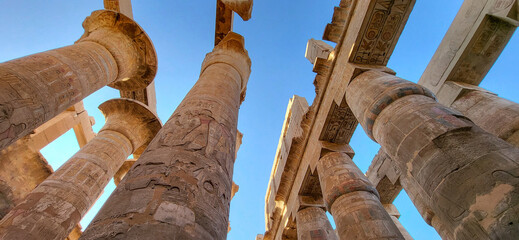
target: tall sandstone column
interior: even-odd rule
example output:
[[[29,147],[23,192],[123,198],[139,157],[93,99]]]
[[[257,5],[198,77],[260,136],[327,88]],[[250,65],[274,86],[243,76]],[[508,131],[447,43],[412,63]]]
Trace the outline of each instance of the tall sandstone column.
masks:
[[[459,98],[452,103],[451,107],[459,111],[472,120],[477,125],[486,131],[493,134],[502,139],[518,147],[519,147],[519,104],[502,98],[496,95],[482,90],[473,90],[461,95]]]
[[[83,24],[85,31],[84,35],[73,45],[31,55],[6,62],[0,64],[0,150],[32,131],[37,127],[97,90],[106,85],[122,90],[130,90],[144,88],[153,80],[156,72],[157,60],[154,48],[150,40],[143,30],[131,19],[115,12],[102,10],[93,12],[91,16],[86,18]]]
[[[298,211],[296,216],[297,228],[297,238],[300,240],[312,240],[319,239],[334,240],[338,240],[337,235],[331,225],[326,214],[325,210],[319,207],[308,207]]]
[[[398,228],[380,202],[379,195],[375,188],[347,154],[336,152],[330,152],[321,157],[317,165],[318,172],[324,199],[327,206],[334,219],[340,239],[404,239]]]
[[[18,205],[5,216],[0,223],[0,239],[51,239],[62,240],[69,234],[98,198],[109,181],[130,154],[136,149],[144,145],[151,140],[160,129],[161,125],[155,114],[144,105],[134,100],[128,99],[114,99],[103,103],[99,107],[106,117],[106,123],[95,138],[86,145],[53,174],[39,185]]]
[[[231,194],[239,106],[244,97],[251,64],[247,52],[244,48],[244,40],[240,35],[230,32],[206,57],[203,63],[200,78],[146,150],[132,167],[83,234],[81,239],[150,239],[150,235],[154,239],[226,239],[229,210]]]
[[[345,94],[348,104],[368,135],[379,143],[387,154],[398,164],[404,175],[415,180],[415,184],[405,184],[404,188],[409,195],[422,194],[419,198],[430,211],[431,219],[439,222],[440,232],[449,231],[455,239],[511,239],[519,235],[518,221],[519,199],[519,149],[493,135],[482,130],[458,112],[437,103],[433,95],[426,88],[386,73],[372,70],[361,74],[351,81]]]

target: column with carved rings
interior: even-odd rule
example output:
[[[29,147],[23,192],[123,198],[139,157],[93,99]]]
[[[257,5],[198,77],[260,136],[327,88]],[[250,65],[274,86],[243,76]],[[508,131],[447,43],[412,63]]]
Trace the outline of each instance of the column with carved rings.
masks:
[[[243,37],[231,31],[206,57],[203,63],[200,78],[184,99],[158,134],[122,180],[84,233],[81,239],[102,239],[117,235],[121,238],[145,239],[152,235],[157,239],[225,239],[227,234],[231,192],[239,107],[244,98],[251,65],[244,43]]]
[[[334,219],[340,239],[404,239],[398,228],[380,202],[379,195],[375,188],[347,154],[336,152],[330,152],[323,155],[317,165],[318,172],[324,199],[327,206]]]
[[[157,58],[152,42],[139,25],[129,18],[117,12],[103,10],[93,12],[83,23],[85,33],[75,44],[68,46],[0,63],[0,149],[4,148],[32,131],[39,126],[102,87],[107,85],[122,90],[133,90],[146,87],[154,78],[157,67]]]
[[[338,240],[337,235],[331,225],[326,214],[325,210],[319,207],[312,207],[314,206],[301,209],[297,212],[296,218],[297,228],[297,236],[299,240],[325,239],[332,240]]]
[[[106,118],[106,123],[95,138],[82,148],[55,172],[40,184],[18,205],[5,216],[0,223],[0,238],[5,239],[65,239],[98,198],[107,184],[130,154],[136,149],[147,145],[161,128],[161,123],[153,112],[143,104],[131,99],[112,99],[98,106]]]
[[[405,190],[411,197],[416,194],[421,194],[421,205],[427,206],[434,221],[440,221],[444,231],[448,231],[457,239],[487,239],[492,238],[509,239],[519,235],[517,224],[519,203],[519,149],[512,145],[481,129],[460,113],[436,102],[434,96],[424,87],[383,72],[372,70],[361,74],[350,82],[346,92],[347,102],[367,134],[381,145],[384,150],[398,165],[404,175],[411,177],[417,182],[412,185],[404,185]]]

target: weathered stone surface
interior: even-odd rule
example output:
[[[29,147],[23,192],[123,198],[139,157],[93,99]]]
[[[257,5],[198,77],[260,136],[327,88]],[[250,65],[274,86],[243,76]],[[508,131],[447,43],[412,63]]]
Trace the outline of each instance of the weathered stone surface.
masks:
[[[244,47],[244,40],[239,34],[229,33],[206,57],[202,66],[200,78],[164,126],[116,189],[84,233],[81,239],[113,238],[118,239],[144,239],[152,232],[155,239],[225,239],[228,225],[229,204],[231,199],[232,178],[235,153],[238,113],[239,106],[244,95],[250,71],[250,60]],[[190,221],[176,221],[172,215],[180,214]],[[161,209],[174,212],[168,214],[157,213]]]
[[[286,185],[283,185],[282,176],[288,160],[288,156],[290,155],[290,151],[293,151],[291,146],[304,133],[301,125],[308,110],[308,104],[304,98],[295,95],[289,102],[286,113],[281,135],[276,152],[276,156],[273,165],[273,173],[269,181],[266,197],[265,215],[267,227],[268,230],[274,226],[267,226],[273,222],[269,219],[274,219],[280,217],[281,213],[283,210],[277,203],[276,199],[278,195],[278,189],[282,188]],[[284,190],[281,194],[285,194]]]
[[[415,0],[401,0],[397,1],[391,0],[375,0],[369,2],[370,6],[367,15],[366,21],[364,21],[351,54],[350,55],[350,62],[360,64],[381,65],[386,66],[391,55],[408,18],[415,3]]]
[[[508,239],[519,234],[516,221],[519,198],[518,192],[519,178],[519,149],[508,143],[480,129],[458,112],[438,104],[430,94],[416,90],[420,88],[394,76],[376,71],[369,71],[358,76],[349,84],[346,97],[355,115],[365,129],[372,129],[372,136],[398,165],[403,173],[416,179],[417,187],[410,189],[404,187],[410,196],[419,191],[423,191],[423,204],[429,207],[433,216],[457,239],[501,238]]]
[[[294,216],[298,210],[299,190],[308,168],[315,169],[318,160],[322,152],[322,141],[318,140],[326,128],[325,124],[332,108],[336,106],[342,106],[348,80],[360,74],[358,66],[368,69],[378,68],[389,72],[393,72],[380,63],[389,59],[410,13],[415,1],[393,1],[377,0],[369,1],[341,0],[339,8],[335,8],[332,22],[325,31],[323,39],[338,43],[327,59],[317,58],[313,70],[318,73],[315,79],[316,95],[312,104],[300,124],[302,132],[301,136],[292,141],[286,157],[282,165],[276,165],[278,154],[276,158],[266,196],[266,230],[264,237],[269,240],[280,238],[289,221],[290,216]],[[384,45],[379,48],[367,45],[362,50],[364,55],[373,57],[372,64],[368,58],[368,63],[355,63],[351,58],[365,35],[367,28],[371,23],[376,27],[382,27],[385,36],[390,36],[391,40],[385,38],[380,41]],[[354,128],[337,130],[341,133],[340,138],[346,142],[353,133]],[[373,14],[381,13],[385,16],[395,16],[395,18],[374,18]],[[270,183],[280,181],[279,188]],[[372,19],[381,20],[376,22],[371,21]],[[280,138],[284,138],[283,131]],[[352,126],[346,124],[342,126]]]
[[[253,5],[253,0],[221,0],[225,5],[233,11],[237,13],[242,19],[246,21],[250,19],[251,17]]]
[[[465,0],[454,20],[427,67],[420,79],[418,83],[428,88],[435,94],[439,92],[445,82],[450,81],[462,82],[474,85],[479,85],[490,69],[512,36],[519,23],[517,15],[517,0]]]
[[[34,188],[48,177],[53,171],[51,167],[42,155],[37,151],[29,146],[30,138],[26,136],[8,147],[0,151],[0,219],[4,217],[8,212],[18,204],[22,202],[26,195],[31,192]]]
[[[103,103],[100,107],[106,118],[106,124],[100,131],[98,135],[49,177],[35,188],[25,199],[5,216],[0,223],[0,236],[4,239],[64,239],[74,228],[88,210],[95,202],[110,179],[120,167],[124,161],[134,150],[152,139],[159,129],[161,125],[156,116],[142,104],[130,99],[114,99]]]
[[[125,15],[133,19],[133,14],[131,0],[103,0],[105,9],[110,10],[117,12],[123,13]]]
[[[324,198],[327,206],[334,219],[340,239],[404,239],[399,230],[389,215],[380,202],[377,191],[362,172],[358,168],[347,154],[343,153],[328,153],[319,160],[317,167]]]
[[[519,129],[519,104],[510,101],[499,97],[497,95],[484,91],[473,90],[475,91],[469,91],[459,97],[451,106],[473,121],[477,125],[486,131],[493,134],[498,137],[513,144],[517,147],[519,147],[517,143],[513,141],[513,136],[518,135]]]
[[[386,210],[397,227],[404,238],[406,240],[412,240],[413,238],[411,236],[400,222],[398,219],[400,218],[400,214],[395,205],[391,204],[383,204],[384,209]]]
[[[313,240],[320,239],[335,240],[339,240],[327,217],[325,212],[322,208],[314,207],[309,207],[298,211],[296,216],[297,228],[297,239],[302,240]]]
[[[65,110],[100,88],[108,84],[115,88],[124,89],[142,88],[149,84],[155,75],[157,59],[152,43],[140,27],[130,19],[118,13],[110,11],[96,11],[84,21],[85,35],[74,45],[28,56],[6,62],[0,64],[0,149],[12,143],[21,137],[26,135],[42,124]]]
[[[307,43],[305,54],[305,58],[306,58],[311,62],[309,63],[315,64],[316,60],[316,59],[320,58],[321,59],[328,59],[329,54],[334,50],[333,47],[324,42],[320,40],[316,40],[312,38]]]
[[[136,159],[128,159],[124,161],[124,162],[114,175],[114,183],[117,187],[121,181],[127,173],[131,168],[136,161]]]

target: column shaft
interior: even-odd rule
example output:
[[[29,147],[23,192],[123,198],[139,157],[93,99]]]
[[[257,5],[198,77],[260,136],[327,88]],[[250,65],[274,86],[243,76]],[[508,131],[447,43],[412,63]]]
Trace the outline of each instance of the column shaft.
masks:
[[[464,94],[454,102],[451,106],[473,121],[477,125],[486,131],[493,134],[519,148],[519,104],[510,101],[499,97],[497,95],[482,91],[478,91],[474,90]]]
[[[27,136],[20,139],[15,143],[11,145],[7,148],[0,151],[0,219],[7,215],[11,209],[21,202],[22,202],[26,195],[30,193],[34,188],[48,177],[53,171],[39,151],[35,150],[29,146],[30,138]]]
[[[375,188],[353,162],[349,156],[344,153],[332,152],[325,155],[320,159],[317,166],[323,195],[327,205],[335,221],[338,233],[340,239],[404,239],[399,230],[389,215],[380,202],[378,193]]]
[[[133,149],[131,141],[121,133],[109,130],[105,130],[100,133],[53,174],[32,191],[21,204],[17,205],[0,223],[0,235],[4,239],[64,239],[76,225],[95,202],[115,172],[127,157],[131,154]]]
[[[386,152],[398,164],[404,175],[413,176],[420,189],[406,189],[407,193],[422,192],[424,203],[441,224],[452,233],[455,239],[478,239],[499,238],[506,239],[519,235],[517,210],[519,206],[519,177],[519,149],[489,133],[483,131],[459,113],[437,103],[431,93],[422,87],[394,76],[376,71],[368,71],[353,79],[347,88],[346,98],[349,105],[368,135],[378,142]]]
[[[296,216],[297,228],[297,238],[300,240],[327,239],[328,240],[338,240],[337,235],[331,225],[327,217],[326,212],[322,208],[316,207],[308,207],[298,211]]]
[[[250,69],[250,61],[243,47],[243,38],[235,33],[229,33],[204,60],[200,78],[181,103],[167,122],[117,187],[93,221],[83,234],[81,239],[101,239],[116,236],[122,239],[145,239],[152,235],[157,239],[225,239],[227,232],[236,138],[238,113],[241,97],[244,92]]]
[[[116,79],[118,70],[115,60],[107,49],[99,44],[91,42],[82,42],[77,44],[36,54],[5,62],[0,64],[0,116],[0,142],[0,148],[5,147],[19,138],[26,135],[45,122],[49,120],[92,93]]]
[[[151,41],[142,29],[134,21],[123,15],[112,11],[95,11],[82,23],[86,33],[73,45],[27,56],[0,64],[0,150],[9,145],[21,137],[26,135],[42,124],[105,85],[124,90],[132,90],[145,87],[153,80],[156,70],[156,55]]]

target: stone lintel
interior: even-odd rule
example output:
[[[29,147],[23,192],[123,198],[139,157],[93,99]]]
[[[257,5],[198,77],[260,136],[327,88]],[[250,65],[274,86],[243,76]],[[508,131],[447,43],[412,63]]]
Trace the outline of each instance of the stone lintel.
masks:
[[[95,123],[95,119],[91,116],[90,117],[85,109],[84,110],[83,102],[81,101],[73,106],[74,111],[76,112],[77,118],[79,118],[79,120],[78,124],[73,127],[74,132],[76,136],[80,148],[86,145],[89,141],[93,139],[96,135],[93,130],[92,127]]]
[[[484,89],[477,86],[462,82],[458,82],[446,81],[441,87],[437,95],[438,102],[446,106],[450,106],[458,99],[465,94],[472,91],[479,91],[488,93],[496,95],[489,91]]]
[[[334,144],[343,145],[348,144],[358,124],[358,122],[350,108],[347,104],[344,97],[339,105],[334,101],[333,101],[322,130],[319,140],[323,142],[336,143]]]
[[[253,0],[220,0],[225,6],[234,12],[236,12],[244,21],[248,21],[251,17],[253,5]]]
[[[396,72],[392,69],[388,67],[384,66],[370,65],[357,64],[351,63],[353,64],[349,64],[354,68],[353,73],[351,77],[350,82],[355,78],[361,74],[368,71],[375,70],[373,71],[378,71],[386,73],[393,75],[396,75]]]
[[[384,0],[369,1],[369,7],[356,40],[352,51],[350,55],[350,62],[360,64],[379,65],[386,66],[389,59],[404,28],[410,14],[415,4],[415,0],[390,1]]]
[[[231,9],[227,7],[226,6],[222,1],[223,0],[217,0],[216,13],[215,35],[215,46],[219,44],[219,43],[227,34],[233,30],[233,13]]]
[[[519,24],[517,17],[517,0],[491,0],[487,1],[473,0],[466,0],[463,4],[423,74],[418,83],[428,88],[435,94],[439,92],[443,84],[448,81],[463,82],[474,85],[479,85],[497,59],[512,36],[516,28]]]
[[[133,14],[131,0],[104,0],[104,5],[105,9],[114,11],[119,12],[127,16],[128,17],[133,19]]]
[[[326,207],[323,199],[322,196],[317,198],[315,198],[311,196],[299,196],[299,206],[298,210],[305,209],[303,208],[314,207],[321,208],[325,211],[326,211]]]
[[[215,41],[215,46],[219,44],[219,43],[227,34],[233,30],[233,12],[235,12],[245,21],[249,20],[251,17],[253,2],[252,0],[217,0],[216,12]]]
[[[394,216],[398,219],[399,219],[401,215],[400,213],[394,204],[388,203],[390,204],[383,204],[384,209],[388,212],[389,215]]]
[[[321,146],[322,148],[321,153],[321,157],[325,155],[326,153],[331,152],[340,152],[345,153],[351,158],[353,158],[355,154],[354,150],[353,150],[349,144],[338,144],[325,141],[321,141]]]
[[[326,40],[338,43],[342,40],[343,34],[345,34],[346,30],[351,19],[353,14],[357,0],[348,0],[346,1],[341,1],[339,7],[334,7],[334,12],[332,18],[332,22],[326,26],[323,35],[323,40]]]
[[[305,98],[294,95],[290,100],[288,104],[285,117],[276,153],[268,186],[265,201],[265,223],[267,232],[265,234],[265,239],[273,239],[273,234],[277,234],[277,229],[281,224],[281,218],[284,211],[286,214],[286,207],[285,202],[278,199],[284,199],[287,195],[292,183],[287,181],[284,177],[285,167],[293,160],[297,160],[297,158],[289,158],[294,140],[300,138],[303,134],[302,122],[309,109],[308,103]]]
[[[330,54],[334,49],[333,47],[323,41],[319,40],[316,40],[312,38],[307,43],[305,54],[305,58],[307,59],[315,66],[317,59],[327,59]]]
[[[120,90],[120,94],[121,98],[129,98],[140,101],[148,106],[152,111],[157,112],[156,105],[156,98],[155,83],[153,80],[146,88],[130,91]],[[131,0],[104,0],[104,5],[105,9],[110,10],[121,13],[132,19],[133,19],[133,14]]]
[[[369,168],[366,174],[371,183],[373,183],[380,195],[380,200],[382,204],[388,204],[393,202],[403,188],[400,182],[401,173],[398,167],[394,161],[381,149],[380,149],[377,155],[373,159]]]
[[[27,143],[30,147],[36,151],[40,150],[64,134],[72,128],[74,129],[79,146],[82,147],[95,136],[95,134],[92,129],[95,122],[92,117],[88,115],[87,111],[83,108],[83,102],[80,102],[46,122],[37,128],[29,135],[29,139]]]

